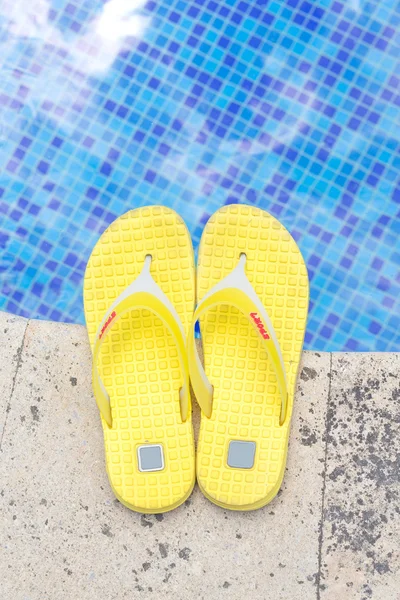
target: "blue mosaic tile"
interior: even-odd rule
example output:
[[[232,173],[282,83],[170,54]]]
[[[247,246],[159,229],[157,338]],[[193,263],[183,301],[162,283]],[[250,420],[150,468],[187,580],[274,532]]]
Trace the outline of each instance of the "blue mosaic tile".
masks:
[[[85,264],[98,235],[120,214],[134,207],[159,203],[175,208],[187,222],[196,250],[205,222],[223,204],[243,202],[266,209],[279,218],[294,235],[307,261],[311,282],[311,307],[305,347],[321,350],[400,350],[400,293],[400,9],[398,3],[386,0],[350,4],[338,1],[206,0],[82,0],[3,0],[0,12],[0,308],[23,316],[83,323],[81,290]]]

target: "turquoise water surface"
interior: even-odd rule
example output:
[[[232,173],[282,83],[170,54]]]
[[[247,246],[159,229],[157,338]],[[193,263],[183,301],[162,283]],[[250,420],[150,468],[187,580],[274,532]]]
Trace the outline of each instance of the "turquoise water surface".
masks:
[[[311,284],[311,306],[305,347],[322,350],[400,350],[400,326],[400,6],[399,2],[274,1],[132,0],[87,1],[3,0],[0,10],[0,309],[24,316],[83,323],[82,282],[86,261],[99,235],[117,216],[134,207],[159,203],[175,208],[186,221],[197,247],[206,220],[220,205],[241,202],[265,208],[281,220],[297,240],[307,262]]]

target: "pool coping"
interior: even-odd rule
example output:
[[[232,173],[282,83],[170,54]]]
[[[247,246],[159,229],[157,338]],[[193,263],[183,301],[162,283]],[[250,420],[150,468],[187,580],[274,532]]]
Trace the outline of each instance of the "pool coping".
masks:
[[[334,599],[340,597],[386,599],[396,595],[399,585],[399,555],[400,527],[394,517],[400,506],[395,442],[399,435],[400,353],[328,353],[304,351],[298,383],[286,476],[279,496],[264,509],[248,514],[225,511],[209,503],[197,488],[185,505],[166,516],[141,516],[127,510],[115,500],[104,472],[102,434],[90,383],[90,350],[84,326],[25,319],[0,312],[0,391],[0,478],[4,487],[1,499],[5,515],[0,542],[0,574],[9,598],[20,585],[21,597],[50,598],[57,591],[65,597],[95,598],[107,591],[106,565],[115,569],[118,583],[113,598],[125,593],[124,569],[130,565],[131,585],[141,587],[141,598],[186,595],[239,598],[246,592],[249,598]],[[84,535],[97,553],[95,576],[90,580],[85,557],[73,550]],[[61,546],[67,567],[58,572],[44,566]],[[198,430],[199,412],[194,402],[194,426]],[[207,540],[218,553],[204,551]],[[51,535],[46,534],[45,520],[52,524]],[[18,567],[11,570],[6,567],[12,559]],[[110,554],[110,542],[119,552]],[[69,546],[64,540],[69,526]],[[68,489],[69,502],[62,502]]]

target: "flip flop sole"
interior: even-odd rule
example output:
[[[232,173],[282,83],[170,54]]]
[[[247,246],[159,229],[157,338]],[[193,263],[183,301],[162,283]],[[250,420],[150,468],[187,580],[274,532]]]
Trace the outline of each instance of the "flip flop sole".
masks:
[[[194,445],[191,416],[182,424],[179,403],[179,390],[182,379],[176,346],[166,326],[150,311],[136,309],[123,316],[115,323],[103,342],[98,364],[99,373],[110,397],[112,416],[112,429],[101,417],[104,435],[107,473],[114,493],[121,502],[133,510],[146,513],[166,512],[181,504],[191,493],[195,479]],[[164,207],[147,207],[130,211],[113,222],[103,234],[93,250],[86,269],[84,285],[84,308],[90,344],[93,349],[97,329],[108,309],[121,292],[141,273],[146,255],[152,255],[151,275],[175,307],[187,335],[193,313],[194,301],[194,258],[192,244],[185,224],[175,212]],[[143,450],[145,444],[153,449]]]
[[[246,254],[246,274],[271,318],[282,351],[288,382],[288,414],[285,422],[281,427],[279,421],[281,402],[276,376],[260,339],[253,326],[237,309],[223,305],[209,310],[200,320],[206,374],[214,388],[212,414],[209,419],[202,414],[197,455],[197,479],[204,494],[213,502],[225,508],[236,510],[249,510],[261,507],[270,502],[279,490],[284,474],[293,401],[307,318],[309,292],[307,271],[299,249],[291,236],[279,221],[262,210],[244,205],[230,205],[219,210],[208,221],[201,239],[197,280],[199,301],[217,283],[235,269],[242,253]],[[238,442],[250,443],[245,447],[247,455],[243,463],[235,461],[234,454]]]

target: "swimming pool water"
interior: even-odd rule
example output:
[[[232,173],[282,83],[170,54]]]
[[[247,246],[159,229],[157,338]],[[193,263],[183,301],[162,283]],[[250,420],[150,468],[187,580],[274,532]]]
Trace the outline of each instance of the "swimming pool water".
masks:
[[[400,3],[392,0],[365,1],[167,0],[143,2],[139,0],[2,0],[0,12],[0,309],[24,316],[83,323],[82,282],[86,261],[99,234],[119,215],[133,207],[160,203],[175,208],[185,219],[197,248],[204,224],[213,211],[226,203],[243,202],[265,208],[281,220],[297,240],[309,267],[312,299],[305,347],[322,350],[400,350]]]

